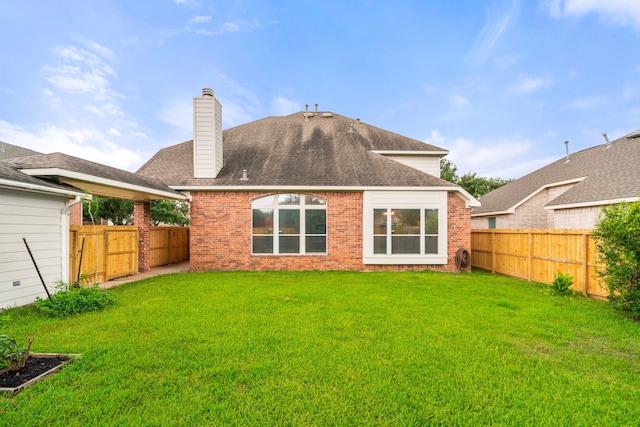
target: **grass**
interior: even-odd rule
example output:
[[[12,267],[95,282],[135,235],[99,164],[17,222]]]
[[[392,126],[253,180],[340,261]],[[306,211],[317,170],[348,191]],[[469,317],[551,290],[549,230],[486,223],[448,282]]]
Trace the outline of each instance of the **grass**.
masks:
[[[85,314],[63,320],[45,318],[32,307],[10,310],[11,319],[2,331],[17,338],[34,336],[33,351],[84,353],[83,357],[54,376],[12,397],[0,397],[0,425],[41,426],[127,425],[146,426],[236,425],[253,426],[391,425],[396,426],[452,425],[611,426],[637,425],[640,414],[640,325],[612,310],[604,301],[550,296],[549,287],[479,272],[473,274],[318,272],[191,273],[152,278],[111,289],[119,302],[103,312]]]

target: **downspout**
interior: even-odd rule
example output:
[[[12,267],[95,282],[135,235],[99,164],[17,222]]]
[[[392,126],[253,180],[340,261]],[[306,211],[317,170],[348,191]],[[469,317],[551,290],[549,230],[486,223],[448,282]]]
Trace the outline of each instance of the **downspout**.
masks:
[[[69,221],[70,209],[82,201],[84,197],[76,196],[75,199],[67,203],[61,211],[61,281],[65,283],[69,283]]]

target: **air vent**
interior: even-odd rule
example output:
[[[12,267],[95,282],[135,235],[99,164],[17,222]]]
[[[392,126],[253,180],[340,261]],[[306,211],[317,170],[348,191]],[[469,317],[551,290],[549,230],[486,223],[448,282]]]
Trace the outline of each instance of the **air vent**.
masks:
[[[333,117],[333,114],[330,112],[324,112],[326,113],[322,113],[322,117],[325,118],[329,118]]]

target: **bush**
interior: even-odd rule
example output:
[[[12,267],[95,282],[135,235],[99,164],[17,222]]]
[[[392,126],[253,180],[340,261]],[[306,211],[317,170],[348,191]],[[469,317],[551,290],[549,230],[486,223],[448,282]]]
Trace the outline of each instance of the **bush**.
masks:
[[[596,224],[596,229],[594,233],[599,261],[604,267],[598,270],[598,275],[607,285],[609,291],[608,300],[617,308],[629,312],[634,319],[640,320],[640,202],[633,203],[623,203],[607,207],[603,209]]]
[[[29,352],[33,339],[29,338],[28,343],[26,348],[22,349],[19,348],[15,340],[5,335],[0,335],[0,374],[10,371],[18,370],[24,367],[29,356]]]
[[[65,283],[59,283],[57,288],[60,290],[47,299],[36,298],[36,305],[37,309],[49,317],[53,317],[62,318],[86,312],[100,310],[115,303],[115,298],[111,293],[100,290],[97,284],[89,287],[72,287]]]
[[[558,272],[555,277],[551,285],[551,291],[552,295],[573,295],[574,291],[570,287],[574,281],[574,277],[570,274],[565,274]]]

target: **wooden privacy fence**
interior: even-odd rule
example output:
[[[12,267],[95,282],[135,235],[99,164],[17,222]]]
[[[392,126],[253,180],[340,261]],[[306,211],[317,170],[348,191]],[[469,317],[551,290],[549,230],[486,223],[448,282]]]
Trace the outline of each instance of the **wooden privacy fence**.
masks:
[[[552,283],[557,272],[571,274],[574,278],[573,289],[595,298],[606,298],[608,291],[605,285],[596,277],[596,246],[590,230],[513,229],[477,229],[471,231],[472,267],[527,280],[548,284]]]
[[[130,275],[138,272],[138,261],[139,235],[137,226],[100,226],[86,225],[84,226],[70,226],[69,279],[73,282],[77,281],[79,276],[86,275],[89,282],[101,282]],[[189,227],[151,227],[150,237],[151,255],[151,267],[155,267],[182,261],[189,259]]]

